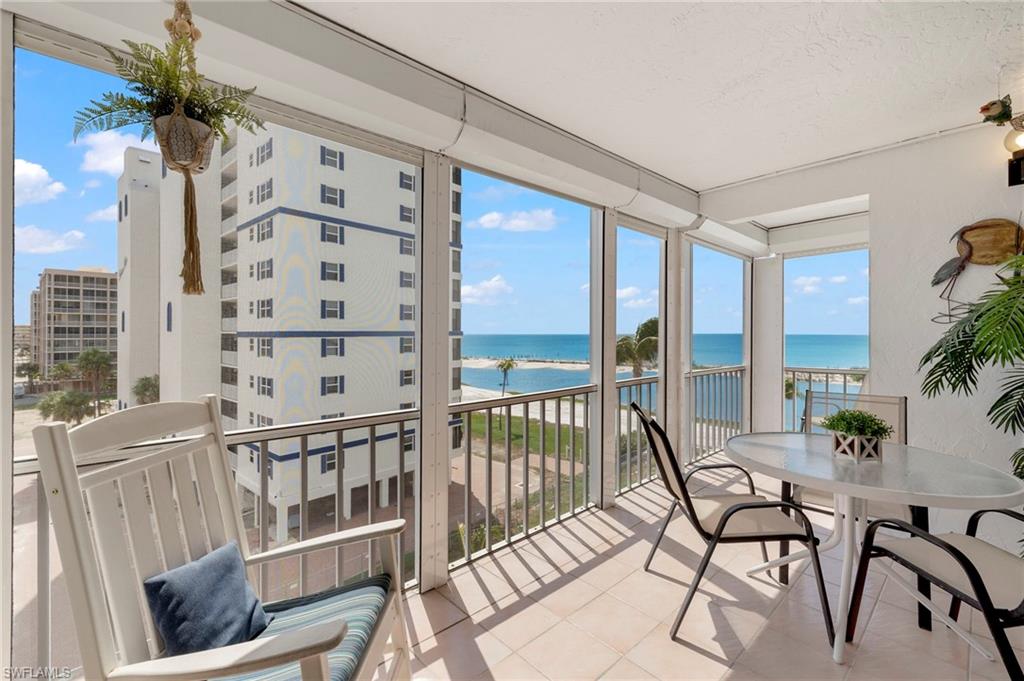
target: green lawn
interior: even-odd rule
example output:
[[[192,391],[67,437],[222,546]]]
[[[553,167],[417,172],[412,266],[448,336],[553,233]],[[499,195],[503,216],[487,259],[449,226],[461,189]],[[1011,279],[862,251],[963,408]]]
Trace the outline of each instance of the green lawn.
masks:
[[[491,418],[492,457],[494,461],[505,461],[504,450],[507,426],[504,413],[494,412]],[[487,417],[485,412],[473,412],[471,422],[471,431],[473,438],[473,453],[483,455],[485,451]],[[514,408],[511,424],[511,442],[512,450],[521,456],[524,438],[524,418],[514,412],[522,410]],[[528,446],[531,453],[540,453],[540,438],[541,422],[539,418],[529,418],[528,423]],[[575,428],[574,452],[576,461],[583,461],[586,444],[586,433],[579,421]],[[555,455],[556,426],[552,420],[544,424],[545,432],[544,453],[550,455]],[[562,460],[567,460],[565,453],[570,444],[570,435],[573,429],[564,422],[558,431]],[[469,415],[463,415],[464,420]],[[513,458],[518,455],[514,453]]]

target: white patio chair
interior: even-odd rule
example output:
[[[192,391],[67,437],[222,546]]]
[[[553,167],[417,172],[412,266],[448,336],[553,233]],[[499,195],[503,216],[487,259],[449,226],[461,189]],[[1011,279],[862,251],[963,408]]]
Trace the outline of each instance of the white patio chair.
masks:
[[[210,395],[197,402],[164,402],[116,412],[68,431],[64,422],[36,426],[33,434],[69,594],[86,679],[95,680],[196,680],[244,674],[246,679],[371,679],[383,659],[389,637],[395,654],[384,678],[409,678],[409,655],[402,608],[400,562],[396,541],[406,522],[400,519],[324,535],[251,556],[228,460],[217,397]],[[277,618],[254,640],[205,651],[166,657],[143,591],[143,579],[190,562],[233,540],[237,543],[251,580],[259,566],[270,561],[376,539],[385,576],[367,579],[362,589],[350,587],[264,606]],[[151,447],[124,449],[130,445],[178,434],[194,435],[191,439],[171,439]],[[90,462],[119,461],[85,468]]]

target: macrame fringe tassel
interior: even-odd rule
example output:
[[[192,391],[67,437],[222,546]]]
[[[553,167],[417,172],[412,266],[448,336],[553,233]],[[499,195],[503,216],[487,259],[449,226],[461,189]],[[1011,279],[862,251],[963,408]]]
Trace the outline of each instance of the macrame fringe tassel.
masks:
[[[184,177],[184,245],[183,266],[180,274],[183,279],[183,293],[187,295],[204,294],[204,288],[202,278],[200,252],[200,242],[198,234],[198,226],[195,189],[190,170],[182,170]]]

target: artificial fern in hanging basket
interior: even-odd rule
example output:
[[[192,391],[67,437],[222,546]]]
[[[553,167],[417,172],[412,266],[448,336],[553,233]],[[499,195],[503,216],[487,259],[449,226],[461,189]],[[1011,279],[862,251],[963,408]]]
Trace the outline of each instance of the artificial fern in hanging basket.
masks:
[[[75,118],[74,139],[86,132],[109,130],[137,124],[142,126],[142,140],[154,132],[167,168],[182,173],[184,180],[184,214],[185,246],[182,272],[184,294],[200,294],[204,292],[201,272],[195,192],[192,176],[208,169],[215,137],[226,138],[228,121],[249,132],[263,127],[263,122],[244,105],[256,88],[242,89],[230,86],[213,87],[204,84],[202,75],[196,70],[194,44],[199,35],[191,20],[191,13],[186,2],[179,0],[175,4],[175,16],[164,23],[171,35],[163,50],[150,44],[124,41],[129,51],[127,56],[108,48],[118,74],[127,81],[127,93],[108,92],[77,113]]]

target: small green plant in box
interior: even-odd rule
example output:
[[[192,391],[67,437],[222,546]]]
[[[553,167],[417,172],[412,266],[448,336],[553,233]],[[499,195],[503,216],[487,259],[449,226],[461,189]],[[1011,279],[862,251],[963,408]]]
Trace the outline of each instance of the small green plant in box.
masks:
[[[892,435],[894,429],[887,422],[875,415],[861,410],[844,409],[831,414],[822,420],[821,425],[832,432],[833,450],[835,454],[849,457],[857,461],[880,460],[882,455],[882,441]]]

